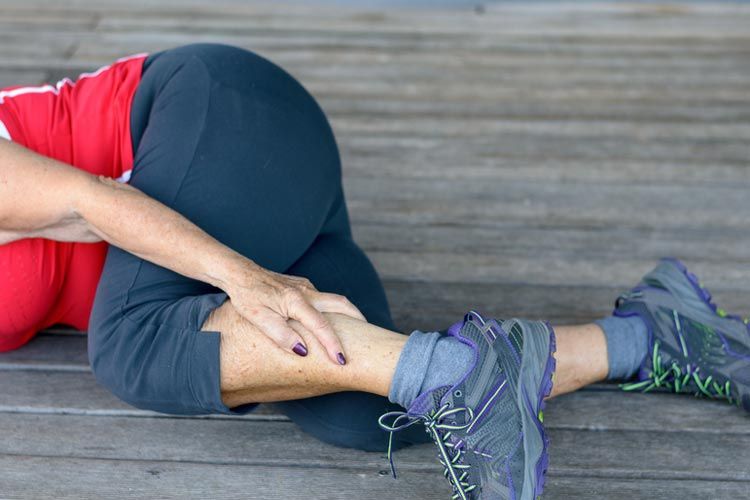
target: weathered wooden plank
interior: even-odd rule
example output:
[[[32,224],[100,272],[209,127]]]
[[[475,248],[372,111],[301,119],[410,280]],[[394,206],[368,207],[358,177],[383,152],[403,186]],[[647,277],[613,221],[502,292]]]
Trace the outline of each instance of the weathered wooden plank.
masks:
[[[329,467],[346,463],[347,468],[367,471],[388,469],[384,453],[369,453],[337,448],[326,445],[303,433],[291,422],[257,422],[241,420],[104,417],[69,415],[0,414],[5,439],[0,444],[0,454],[131,460],[146,460],[217,464],[293,466],[299,464],[311,467]],[[687,479],[704,479],[750,481],[750,435],[725,432],[715,426],[708,432],[664,432],[665,426],[656,431],[637,430],[629,431],[600,430],[596,431],[549,428],[552,462],[550,469],[553,474],[597,477]],[[397,455],[400,470],[431,471],[438,469],[432,445],[425,445],[402,450]],[[630,461],[621,460],[626,455]]]
[[[52,457],[0,456],[0,488],[2,495],[17,499],[30,499],[49,498],[78,500],[82,498],[110,499],[143,498],[178,499],[200,499],[211,498],[234,499],[351,499],[376,500],[384,497],[399,498],[444,498],[449,496],[449,488],[444,480],[435,480],[436,473],[404,471],[396,481],[377,470],[349,470],[335,466],[310,468],[295,465],[276,467],[260,466],[212,465],[139,460],[122,460],[76,459]]]
[[[330,92],[323,94],[319,93],[321,104],[328,115],[333,117],[354,116],[367,116],[396,119],[402,116],[413,117],[429,117],[434,119],[473,118],[517,119],[531,120],[560,119],[626,121],[633,122],[746,123],[750,113],[750,107],[708,102],[694,102],[690,104],[666,101],[654,102],[646,104],[633,101],[627,103],[594,99],[572,102],[548,100],[544,102],[526,99],[508,101],[484,99],[480,96],[470,100],[437,100],[431,101],[385,96],[350,99],[338,96]]]
[[[210,8],[199,0],[163,0],[157,4],[142,0],[124,4],[118,0],[77,0],[63,6],[51,6],[44,0],[29,0],[21,4],[13,0],[2,0],[1,5],[11,10],[50,9],[54,11],[73,12],[83,9],[101,12],[130,13],[139,12],[148,13],[153,17],[173,15],[193,16],[197,14],[218,17],[231,17],[266,14],[284,18],[307,19],[349,17],[361,23],[373,23],[380,24],[388,21],[397,22],[389,14],[418,17],[426,24],[441,22],[450,24],[456,14],[499,15],[508,13],[543,16],[548,20],[559,20],[559,16],[566,15],[565,20],[573,20],[578,15],[596,16],[601,18],[622,17],[624,21],[634,22],[638,20],[633,14],[638,14],[642,17],[654,17],[668,20],[676,16],[683,18],[697,16],[696,22],[716,16],[736,16],[747,12],[747,8],[741,4],[727,3],[693,3],[685,5],[622,4],[615,2],[588,3],[582,4],[575,2],[552,2],[529,4],[522,2],[504,2],[498,5],[490,5],[488,9],[477,12],[470,2],[456,3],[453,9],[448,3],[438,2],[426,10],[421,2],[405,3],[392,11],[373,7],[365,8],[359,3],[343,6],[335,2],[305,3],[294,3],[294,9],[279,10],[278,5],[268,1],[247,2],[242,0],[221,0],[214,2]],[[174,6],[183,7],[176,13]]]
[[[39,57],[60,58],[65,58],[73,52],[74,44],[72,41],[54,40],[43,37],[39,37],[26,31],[17,35],[10,35],[4,29],[0,36],[0,57],[4,58],[34,60]],[[0,69],[3,73],[8,69],[3,65]],[[5,19],[4,14],[0,19]]]
[[[27,368],[84,371],[88,371],[87,340],[86,336],[61,335],[41,333],[29,343],[20,349],[0,354],[0,370],[11,366]]]
[[[129,415],[133,414],[146,415],[147,413],[130,413],[132,408],[118,399],[97,383],[90,371],[82,369],[78,372],[66,371],[55,371],[25,370],[19,371],[6,369],[0,371],[0,405],[10,411],[68,412],[82,414],[87,412],[94,413],[115,410],[125,411]],[[0,354],[1,361],[6,354]]]
[[[139,417],[158,417],[163,415],[134,408],[119,400],[96,382],[87,365],[70,363],[59,359],[56,364],[37,362],[30,356],[20,361],[5,360],[13,354],[2,353],[0,357],[0,412],[15,414],[33,413],[40,414],[109,415]],[[265,421],[287,419],[269,405],[261,405],[250,415],[238,417],[227,417],[219,415],[209,415],[201,418],[215,419],[229,418]],[[34,340],[31,344],[38,342],[43,346],[47,344],[42,336],[41,342]],[[76,349],[67,349],[63,352],[70,352]],[[23,352],[26,347],[17,352]]]
[[[28,70],[16,71],[0,70],[0,89],[6,87],[24,85],[36,85],[43,82],[47,76],[47,73],[43,71],[34,71]]]
[[[593,179],[597,178],[597,163],[626,165],[643,162],[656,165],[663,162],[666,166],[685,163],[689,168],[698,169],[702,162],[710,173],[714,165],[722,164],[737,167],[741,176],[746,175],[747,167],[745,152],[746,147],[738,142],[730,143],[723,141],[689,145],[690,141],[638,141],[625,138],[618,139],[601,138],[595,141],[584,137],[568,138],[549,136],[530,137],[523,134],[508,134],[491,139],[465,138],[458,140],[446,138],[353,135],[346,130],[338,129],[337,133],[340,144],[346,155],[351,158],[356,154],[382,158],[382,162],[399,164],[402,157],[407,164],[410,158],[429,160],[432,156],[444,156],[447,161],[458,156],[452,170],[455,178],[462,168],[476,161],[483,161],[487,164],[501,165],[506,161],[524,162],[530,164],[537,162],[549,165],[555,162],[579,162],[590,171]],[[564,174],[560,170],[550,172],[552,181]],[[388,153],[385,148],[394,148]],[[630,182],[638,182],[637,177]],[[710,187],[710,181],[704,185]]]
[[[532,7],[526,10],[499,8],[495,17],[490,10],[489,16],[463,15],[464,23],[457,23],[447,10],[424,11],[417,18],[417,11],[401,11],[399,16],[375,14],[375,22],[372,17],[345,16],[351,12],[344,9],[337,13],[316,19],[315,29],[361,34],[368,31],[386,33],[395,38],[399,35],[412,35],[415,31],[439,34],[446,37],[470,31],[478,36],[497,32],[499,22],[505,34],[555,36],[582,36],[580,25],[572,23],[576,16],[571,16],[562,23],[557,16],[560,12],[553,8],[545,14]],[[593,9],[582,9],[578,14],[586,21],[584,35],[611,37],[632,36],[637,33],[653,38],[734,39],[747,39],[746,21],[749,17],[746,10],[738,8],[729,15],[703,13],[699,16],[681,16],[683,22],[673,23],[670,15],[664,16],[644,10],[629,10],[645,14],[634,19],[624,12],[600,16]],[[157,29],[163,31],[206,31],[243,32],[258,26],[305,30],[311,29],[310,18],[288,16],[283,19],[256,15],[244,16],[221,16],[206,12],[199,16],[189,13],[161,17],[153,13],[145,18],[135,13],[104,16],[99,25],[101,29],[136,32]],[[689,14],[690,10],[685,8],[684,13]]]
[[[219,467],[207,467],[200,464],[53,458],[49,457],[3,456],[0,460],[0,466],[7,474],[0,482],[4,492],[14,498],[29,499],[52,497],[61,499],[100,498],[132,498],[155,497],[170,499],[219,497],[230,499],[262,498],[275,499],[305,499],[312,498],[377,500],[384,497],[419,499],[443,498],[448,496],[446,484],[430,473],[404,471],[397,480],[376,472],[358,472],[337,468],[324,468],[303,472],[297,467],[250,467],[223,465]],[[624,498],[649,500],[663,498],[710,498],[718,500],[741,498],[746,491],[746,483],[729,481],[713,482],[690,480],[669,481],[610,479],[603,481],[599,479],[562,477],[550,474],[545,492],[544,499]],[[38,470],[46,470],[39,478]]]
[[[362,97],[377,95],[404,97],[435,100],[469,99],[476,95],[481,95],[483,99],[496,101],[501,100],[530,99],[540,100],[563,99],[584,101],[590,96],[595,99],[622,100],[637,100],[641,102],[653,102],[665,99],[685,101],[695,100],[700,101],[705,100],[735,102],[747,105],[748,101],[747,89],[742,86],[722,84],[721,86],[701,85],[685,86],[637,84],[630,85],[624,82],[620,85],[586,82],[573,86],[558,86],[552,81],[532,83],[520,81],[511,85],[504,85],[481,82],[468,82],[449,85],[429,82],[393,81],[366,81],[356,80],[332,82],[326,78],[312,77],[296,71],[294,75],[304,82],[307,87],[317,94],[325,91],[339,96]]]
[[[5,33],[6,30],[27,30],[32,29],[66,31],[76,32],[80,30],[85,30],[94,28],[96,21],[96,16],[90,12],[78,12],[75,16],[68,12],[44,9],[22,10],[10,9],[3,5],[0,17],[0,25]]]
[[[571,138],[594,140],[613,138],[626,142],[643,141],[644,137],[651,141],[682,140],[714,142],[740,140],[750,136],[750,127],[747,123],[717,124],[670,123],[668,127],[661,123],[634,123],[611,120],[584,121],[547,119],[543,121],[535,120],[512,120],[473,118],[467,119],[455,118],[448,122],[434,120],[430,118],[414,117],[404,114],[397,120],[374,117],[334,117],[332,121],[335,128],[345,130],[352,135],[390,135],[445,138],[459,141],[465,137],[480,138],[490,136],[498,137],[508,135],[524,134],[530,138],[539,137],[560,139]]]
[[[614,227],[602,228],[529,227],[522,225],[507,224],[490,229],[474,226],[405,226],[362,222],[355,225],[354,230],[355,241],[366,251],[383,251],[409,253],[432,252],[450,252],[471,259],[473,255],[489,253],[499,255],[527,255],[532,262],[538,254],[556,255],[563,260],[572,256],[586,254],[596,260],[612,260],[624,257],[656,260],[663,256],[679,255],[691,263],[707,261],[724,262],[739,262],[747,260],[750,246],[750,234],[709,227],[694,230],[662,228],[647,230]],[[712,285],[721,286],[721,282],[711,279]]]
[[[237,466],[233,465],[207,466],[200,464],[145,461],[58,458],[52,457],[0,456],[0,468],[4,473],[0,480],[0,487],[5,495],[19,499],[51,498],[77,500],[84,498],[118,499],[129,498],[198,499],[219,497],[229,499],[259,498],[284,500],[291,499],[347,499],[376,500],[384,498],[432,499],[449,497],[447,483],[433,473],[400,471],[398,481],[375,470],[364,472],[331,467],[311,469],[292,467]],[[747,493],[747,483],[731,481],[661,480],[642,479],[634,480],[608,478],[606,481],[584,477],[562,477],[550,473],[544,495],[545,500],[612,498],[621,498],[650,500],[665,498],[711,498],[715,500],[735,500]]]
[[[608,227],[638,228],[645,230],[660,228],[700,228],[709,226],[731,230],[744,230],[750,209],[744,188],[655,185],[633,185],[625,187],[607,184],[516,182],[493,183],[459,179],[437,180],[376,178],[362,179],[344,177],[344,183],[351,210],[358,222],[417,224],[479,225],[490,228],[497,224],[520,223],[536,226],[579,227],[597,228]],[[540,148],[545,141],[539,140]]]
[[[672,162],[679,160],[712,162],[729,161],[741,164],[748,158],[748,146],[742,139],[744,131],[732,136],[710,138],[703,140],[696,137],[691,138],[676,136],[650,140],[648,136],[604,135],[597,136],[586,133],[571,135],[553,131],[534,133],[510,131],[492,133],[477,129],[473,135],[456,137],[432,132],[430,128],[417,128],[405,133],[399,132],[396,124],[394,134],[386,130],[360,129],[349,129],[350,123],[340,120],[334,120],[334,128],[340,138],[365,144],[390,143],[397,147],[426,147],[430,144],[455,149],[475,150],[484,154],[500,154],[508,157],[545,158],[555,158],[562,160],[572,158],[585,158],[651,160],[657,159]],[[638,124],[622,124],[632,126]]]
[[[509,157],[501,152],[489,155],[470,148],[463,148],[457,143],[453,149],[444,145],[435,152],[421,148],[395,147],[390,152],[371,147],[352,146],[348,140],[340,141],[343,157],[344,175],[348,178],[398,177],[407,179],[442,180],[462,179],[483,182],[505,183],[511,181],[528,181],[551,184],[565,185],[573,182],[585,184],[604,184],[615,183],[625,189],[634,184],[648,185],[669,183],[674,186],[717,187],[738,187],[750,185],[750,169],[742,163],[707,163],[687,161],[637,161],[622,159],[569,159]]]

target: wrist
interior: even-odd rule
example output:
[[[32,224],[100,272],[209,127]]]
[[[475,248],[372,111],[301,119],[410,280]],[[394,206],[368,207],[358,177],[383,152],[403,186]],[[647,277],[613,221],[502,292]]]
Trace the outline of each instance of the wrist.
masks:
[[[237,284],[242,282],[247,283],[248,277],[254,273],[258,267],[253,261],[226,247],[224,252],[222,252],[209,262],[205,273],[207,277],[206,281],[230,295],[237,288]]]

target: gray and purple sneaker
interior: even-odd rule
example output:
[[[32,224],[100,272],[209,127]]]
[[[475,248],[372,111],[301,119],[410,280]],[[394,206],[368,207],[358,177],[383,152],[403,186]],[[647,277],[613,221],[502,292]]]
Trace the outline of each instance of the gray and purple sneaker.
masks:
[[[661,389],[679,393],[692,393],[697,396],[728,400],[750,411],[750,330],[747,319],[728,314],[713,303],[710,294],[680,260],[667,258],[661,260],[657,267],[643,277],[637,286],[617,299],[614,315],[623,317],[638,316],[646,323],[649,335],[649,354],[639,372],[637,382],[625,384],[621,387],[627,391],[649,391]]]
[[[552,388],[552,377],[555,367],[555,339],[553,330],[546,323],[520,320],[485,320],[473,310],[465,316],[464,321],[453,325],[446,333],[469,345],[475,352],[473,365],[458,384],[434,388],[420,395],[406,412],[389,412],[378,420],[382,428],[393,433],[421,421],[439,449],[438,458],[453,489],[452,499],[490,500],[501,499],[523,500],[534,499],[541,495],[548,462],[548,440],[542,424],[544,403]]]

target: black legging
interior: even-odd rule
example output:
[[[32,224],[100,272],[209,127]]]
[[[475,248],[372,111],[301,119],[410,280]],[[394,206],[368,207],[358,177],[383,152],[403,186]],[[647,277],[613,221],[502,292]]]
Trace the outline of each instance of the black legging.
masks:
[[[384,290],[370,261],[352,240],[341,182],[340,158],[332,131],[321,109],[303,87],[283,70],[253,53],[227,46],[201,44],[172,49],[149,57],[131,109],[131,126],[135,158],[131,184],[185,216],[220,241],[269,270],[309,278],[319,290],[345,295],[359,308],[371,323],[394,330]],[[96,378],[124,401],[141,408],[176,414],[233,413],[250,411],[253,405],[231,410],[221,402],[219,368],[220,334],[199,331],[210,312],[228,298],[219,290],[143,260],[116,247],[110,247],[90,321],[89,356]],[[395,408],[383,397],[350,391],[279,404],[282,410],[306,431],[331,444],[382,451],[387,437],[376,425],[378,415]],[[398,444],[426,441],[424,432],[400,433]]]

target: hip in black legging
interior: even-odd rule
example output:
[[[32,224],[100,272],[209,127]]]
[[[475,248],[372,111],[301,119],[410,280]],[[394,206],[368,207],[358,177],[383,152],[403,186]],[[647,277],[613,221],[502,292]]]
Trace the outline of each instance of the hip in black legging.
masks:
[[[131,112],[134,159],[131,185],[179,212],[221,242],[271,271],[306,277],[320,290],[347,296],[373,324],[394,330],[383,288],[371,263],[352,240],[341,182],[340,156],[330,127],[317,103],[296,80],[272,63],[250,52],[222,45],[192,45],[155,54],[147,59]],[[138,407],[167,413],[191,414],[247,412],[253,405],[231,410],[221,402],[219,370],[219,334],[199,331],[211,311],[228,299],[225,294],[209,285],[185,277],[110,246],[90,322],[89,355],[96,378],[126,402]],[[380,413],[392,408],[384,397],[348,392],[280,403],[281,409],[308,432],[329,443],[368,449],[382,449],[386,437],[375,424]],[[404,440],[422,439],[403,435]]]

